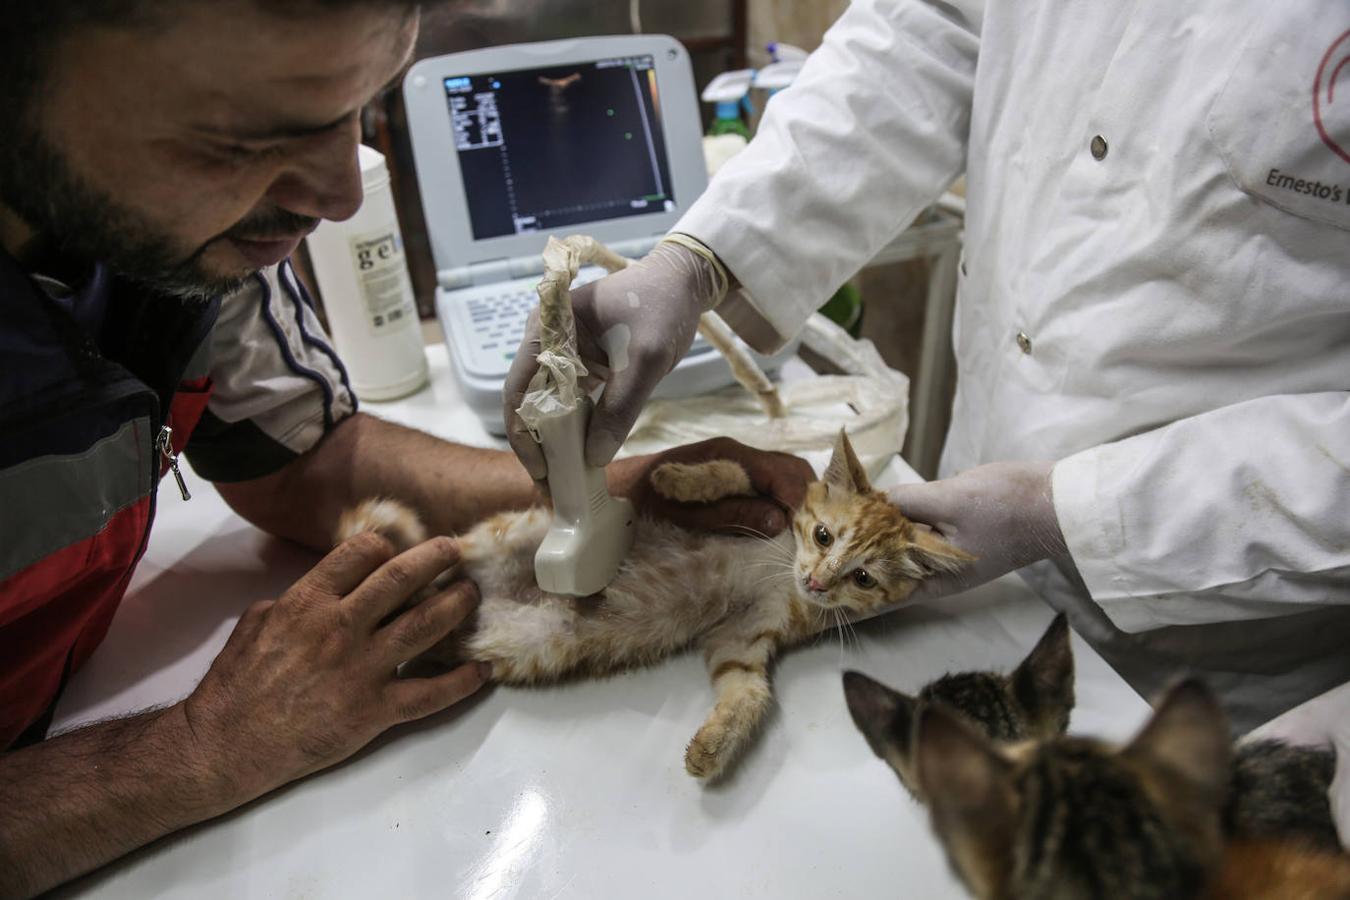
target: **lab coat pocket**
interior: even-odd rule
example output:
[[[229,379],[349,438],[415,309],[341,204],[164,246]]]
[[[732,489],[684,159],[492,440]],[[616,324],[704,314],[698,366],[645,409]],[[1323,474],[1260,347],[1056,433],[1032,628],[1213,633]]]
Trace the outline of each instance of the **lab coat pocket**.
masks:
[[[1224,86],[1211,107],[1207,120],[1208,131],[1232,178],[1244,193],[1301,217],[1350,231],[1350,5],[1343,0],[1314,0],[1303,4],[1268,4],[1235,59]]]

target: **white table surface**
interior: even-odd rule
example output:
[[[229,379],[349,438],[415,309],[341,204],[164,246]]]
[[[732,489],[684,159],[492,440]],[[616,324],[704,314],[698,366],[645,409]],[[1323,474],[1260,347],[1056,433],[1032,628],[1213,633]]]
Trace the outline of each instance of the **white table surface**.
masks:
[[[928,828],[926,816],[868,748],[848,717],[839,680],[842,668],[856,668],[909,691],[950,670],[1013,666],[1033,645],[1052,615],[1015,577],[1008,577],[931,609],[913,608],[859,627],[856,642],[832,632],[781,659],[774,678],[779,708],[731,780],[704,788],[683,772],[682,750],[709,710],[713,695],[699,656],[690,653],[645,671],[547,689],[494,689],[437,717],[390,732],[351,760],[224,817],[159,842],[64,889],[67,896],[237,898],[424,897],[505,898],[964,898]],[[171,489],[162,492],[154,536],[104,643],[73,679],[58,709],[57,728],[177,700],[197,682],[250,601],[279,594],[317,560],[313,554],[263,535],[233,514],[209,485],[189,474],[194,499],[184,504]],[[1144,721],[1147,705],[1085,644],[1075,636],[1078,704],[1072,730],[1123,739]],[[442,346],[432,346],[432,386],[401,402],[365,405],[367,411],[468,443],[493,443],[459,399]],[[910,477],[898,459],[888,477]]]

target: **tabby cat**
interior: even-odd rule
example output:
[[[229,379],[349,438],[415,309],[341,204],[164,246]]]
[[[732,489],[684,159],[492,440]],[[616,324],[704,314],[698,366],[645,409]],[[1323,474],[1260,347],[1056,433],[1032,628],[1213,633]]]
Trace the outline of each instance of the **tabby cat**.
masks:
[[[692,533],[660,520],[640,518],[632,550],[611,585],[598,595],[579,598],[542,593],[535,582],[533,556],[549,527],[550,512],[542,508],[495,516],[459,538],[462,561],[457,571],[477,583],[482,601],[468,631],[437,651],[445,662],[491,662],[494,680],[509,684],[539,684],[577,675],[595,676],[658,661],[696,643],[702,647],[716,694],[715,706],[686,749],[684,766],[693,776],[710,780],[721,776],[747,745],[771,704],[769,665],[776,653],[846,619],[902,602],[927,575],[957,570],[969,557],[926,530],[916,528],[881,493],[874,490],[842,431],[823,479],[812,484],[789,529],[774,539]],[[724,461],[701,465],[668,464],[652,472],[653,487],[673,500],[702,501],[749,492],[748,476],[739,466]],[[425,538],[425,530],[412,512],[389,500],[372,500],[347,513],[339,527],[338,541],[365,530],[378,530],[402,550]]]
[[[903,695],[858,672],[846,672],[843,677],[846,700],[853,719],[875,753],[892,766],[907,789],[919,798],[913,767],[911,742],[918,713],[928,705],[941,704],[964,715],[987,737],[1000,742],[1057,737],[1066,730],[1074,703],[1074,667],[1067,620],[1063,614],[1057,615],[1032,651],[1013,672],[1007,675],[982,670],[947,674],[923,687],[916,696]]]
[[[1060,736],[1051,718],[1026,714],[1027,703],[1016,696],[1016,683],[1028,684],[1026,672],[1065,626],[1058,619],[1028,659],[1009,678],[981,672],[945,677],[910,699],[854,672],[844,678],[851,713],[874,750],[930,808],[933,825],[957,873],[979,898],[1216,898],[1350,898],[1350,859],[1341,853],[1327,798],[1335,758],[1323,751],[1259,741],[1231,748],[1225,718],[1210,692],[1198,682],[1184,682],[1166,696],[1149,724],[1129,746],[1119,751],[1094,740]],[[994,702],[969,703],[971,694],[938,688],[956,678],[985,683]],[[1046,698],[1064,696],[1068,681],[1056,689],[1052,680],[1039,683],[1030,707],[1053,708]],[[1053,672],[1042,660],[1038,673]]]
[[[945,675],[923,687],[915,698],[896,691],[857,672],[844,673],[845,697],[854,720],[876,754],[891,765],[907,789],[918,798],[913,769],[914,724],[922,707],[936,702],[961,715],[986,738],[1001,743],[1057,737],[1065,732],[1074,703],[1074,671],[1067,619],[1060,613],[1028,656],[1009,676],[982,670]],[[1341,848],[1328,797],[1335,770],[1335,754],[1329,750],[1261,740],[1237,742],[1232,751],[1232,777],[1223,814],[1224,833],[1232,838],[1290,840],[1335,853]]]

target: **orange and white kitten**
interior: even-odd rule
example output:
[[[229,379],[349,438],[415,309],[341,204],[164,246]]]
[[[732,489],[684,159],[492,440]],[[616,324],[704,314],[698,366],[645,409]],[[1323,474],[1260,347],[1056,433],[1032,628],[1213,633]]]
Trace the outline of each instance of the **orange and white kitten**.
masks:
[[[541,592],[535,581],[533,557],[550,524],[550,510],[540,508],[494,516],[459,538],[462,560],[457,572],[476,582],[482,599],[472,626],[433,654],[447,662],[490,661],[495,679],[506,684],[540,684],[578,675],[595,676],[655,662],[697,643],[703,650],[716,694],[715,706],[685,751],[686,770],[697,778],[716,779],[742,753],[772,702],[769,668],[774,655],[843,620],[902,602],[926,575],[958,569],[970,557],[907,520],[880,492],[875,492],[842,431],[823,479],[811,485],[790,529],[772,539],[697,533],[654,519],[640,517],[632,550],[610,586],[598,594],[584,599]],[[721,461],[702,465],[669,464],[652,472],[652,487],[674,500],[704,501],[749,491],[749,481],[741,467]],[[338,529],[339,541],[365,530],[379,531],[401,550],[425,538],[425,530],[411,512],[391,500],[371,500],[346,513]]]

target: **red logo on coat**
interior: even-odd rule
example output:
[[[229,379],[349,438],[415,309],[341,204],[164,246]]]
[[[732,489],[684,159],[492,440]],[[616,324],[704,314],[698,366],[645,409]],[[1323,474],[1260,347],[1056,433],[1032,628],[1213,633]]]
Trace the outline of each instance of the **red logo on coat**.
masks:
[[[1313,116],[1316,127],[1322,139],[1330,149],[1350,164],[1350,29],[1334,40],[1325,53],[1318,68],[1313,89]],[[1333,108],[1338,80],[1343,81],[1340,106]]]

